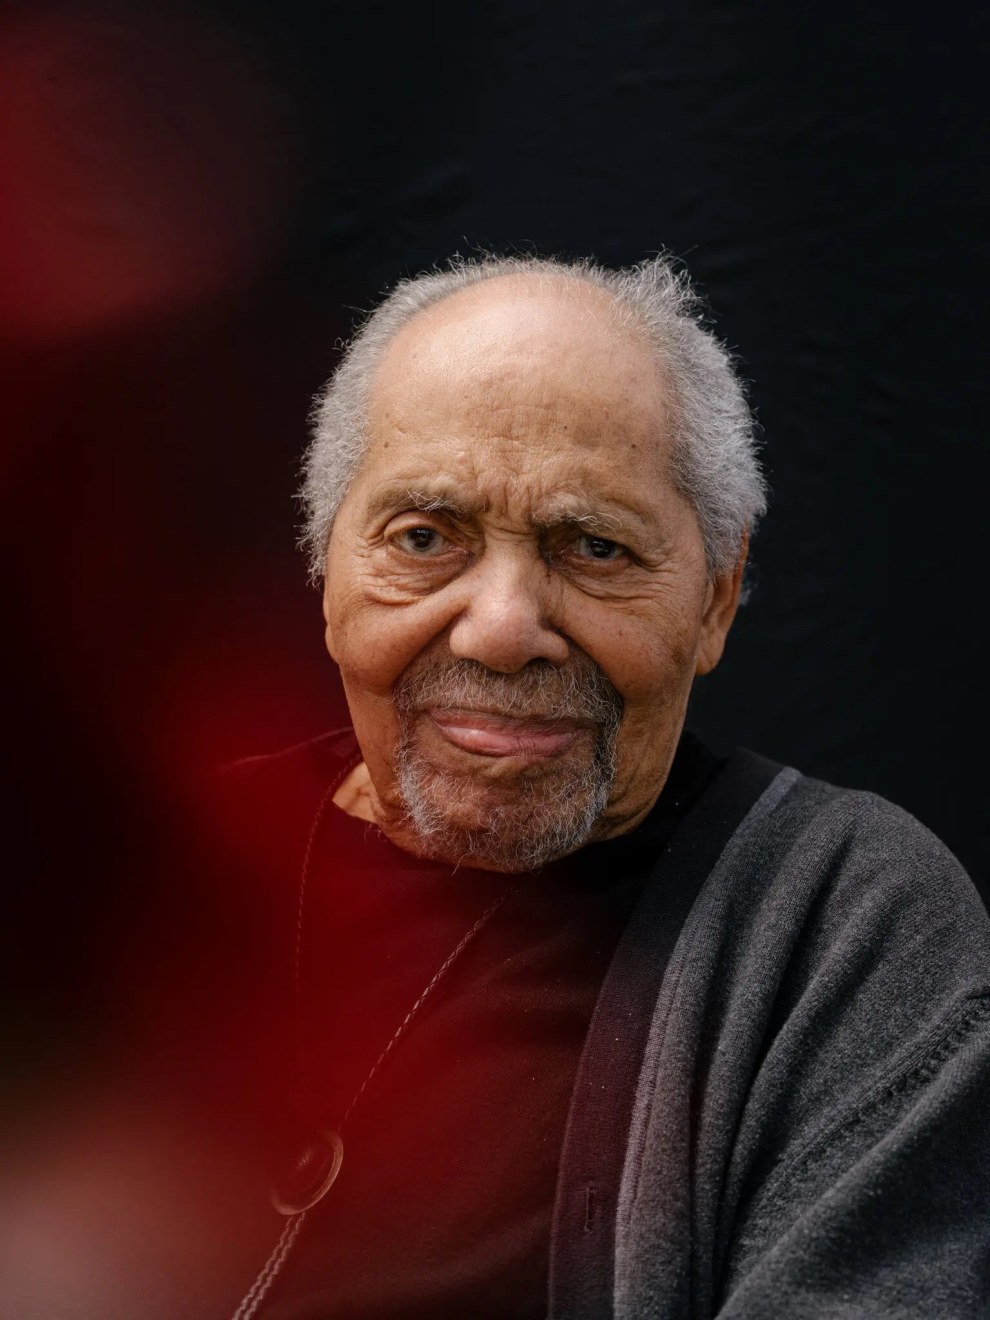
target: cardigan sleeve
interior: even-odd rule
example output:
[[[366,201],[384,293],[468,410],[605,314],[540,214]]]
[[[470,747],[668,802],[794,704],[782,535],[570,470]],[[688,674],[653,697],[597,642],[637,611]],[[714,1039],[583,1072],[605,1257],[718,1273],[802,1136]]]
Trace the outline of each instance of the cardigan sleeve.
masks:
[[[722,1220],[724,1270],[712,1294],[722,1320],[761,1316],[990,1317],[990,943],[987,921],[969,882],[951,854],[912,818],[869,794],[840,796],[848,819],[819,854],[822,883],[781,973],[765,1028],[764,1047],[743,1112],[733,1162],[747,1177],[736,1181],[733,1222]]]
[[[722,854],[684,928],[662,988],[638,1084],[616,1220],[615,1314],[622,1319],[712,1320],[932,1317],[956,1320],[990,1316],[990,922],[973,886],[955,859],[922,825],[888,802],[798,777],[770,808],[753,813]]]
[[[815,1140],[789,1154],[757,1192],[733,1243],[731,1276],[717,1315],[723,1320],[779,1315],[791,1318],[838,1316],[982,1318],[990,1315],[990,994],[967,996],[926,1037],[924,1049],[836,1115]]]

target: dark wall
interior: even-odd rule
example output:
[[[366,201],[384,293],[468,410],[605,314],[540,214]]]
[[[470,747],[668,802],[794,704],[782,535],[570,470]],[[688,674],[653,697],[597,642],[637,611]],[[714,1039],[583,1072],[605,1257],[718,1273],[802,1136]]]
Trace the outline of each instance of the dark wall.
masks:
[[[710,300],[720,331],[741,355],[763,431],[774,504],[754,548],[756,592],[739,622],[725,664],[698,692],[694,721],[711,739],[745,742],[814,773],[890,795],[941,833],[985,883],[989,876],[982,767],[986,732],[979,639],[985,574],[984,460],[988,178],[983,79],[989,22],[981,9],[858,11],[857,7],[627,2],[611,6],[511,3],[449,10],[434,22],[418,11],[405,30],[370,19],[347,35],[355,55],[342,89],[321,76],[335,25],[300,8],[298,32],[308,32],[309,112],[329,146],[311,174],[292,280],[317,322],[307,349],[344,301],[363,306],[396,275],[477,245],[584,254],[618,265],[665,246],[684,259]],[[351,184],[344,206],[332,159]]]
[[[699,688],[692,720],[715,743],[744,742],[806,771],[889,795],[940,833],[985,886],[990,876],[983,791],[984,402],[988,171],[982,83],[989,45],[984,11],[657,3],[409,7],[405,10],[256,1],[252,4],[12,7],[0,31],[8,110],[0,141],[12,183],[0,237],[0,325],[11,436],[2,484],[15,798],[30,860],[14,908],[24,928],[69,912],[29,971],[46,987],[55,961],[65,980],[125,919],[147,877],[135,860],[160,823],[182,814],[189,766],[306,737],[340,716],[340,691],[321,650],[319,610],[293,546],[297,468],[309,399],[334,364],[336,336],[396,276],[477,246],[583,254],[622,264],[664,247],[685,259],[752,383],[774,500],[754,548],[756,588],[720,669]]]

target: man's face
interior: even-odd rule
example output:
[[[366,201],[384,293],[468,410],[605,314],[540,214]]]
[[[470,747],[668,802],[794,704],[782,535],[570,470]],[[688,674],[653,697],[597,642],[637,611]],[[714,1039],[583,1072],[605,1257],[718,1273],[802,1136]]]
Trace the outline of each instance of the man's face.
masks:
[[[337,516],[328,553],[324,602],[328,648],[340,667],[352,718],[370,777],[374,816],[394,841],[414,851],[503,870],[524,870],[595,839],[621,834],[642,821],[664,783],[681,729],[692,678],[717,663],[738,597],[738,574],[710,581],[695,512],[671,479],[666,391],[654,357],[635,332],[615,325],[603,294],[583,287],[551,289],[511,276],[464,291],[416,318],[394,339],[376,380],[367,454]]]

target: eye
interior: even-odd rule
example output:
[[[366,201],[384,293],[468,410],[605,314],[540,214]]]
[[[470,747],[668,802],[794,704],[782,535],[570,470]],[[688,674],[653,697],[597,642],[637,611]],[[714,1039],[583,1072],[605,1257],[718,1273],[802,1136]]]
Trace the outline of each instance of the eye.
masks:
[[[595,560],[601,562],[609,562],[619,559],[627,553],[625,547],[619,543],[604,538],[588,535],[582,535],[575,540],[574,545],[577,552],[581,557]]]
[[[392,539],[400,550],[418,557],[434,556],[443,552],[449,545],[447,539],[434,529],[427,526],[415,526],[398,531]]]

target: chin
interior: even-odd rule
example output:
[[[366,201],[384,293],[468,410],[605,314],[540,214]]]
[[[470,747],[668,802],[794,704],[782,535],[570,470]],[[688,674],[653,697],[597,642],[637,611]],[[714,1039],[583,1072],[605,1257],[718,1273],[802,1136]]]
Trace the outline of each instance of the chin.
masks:
[[[533,871],[580,848],[595,836],[611,791],[613,773],[595,757],[582,757],[583,765],[555,764],[550,771],[531,765],[511,775],[507,766],[498,764],[479,781],[477,775],[440,768],[407,746],[397,760],[397,782],[406,818],[417,852],[440,861],[511,872]]]

